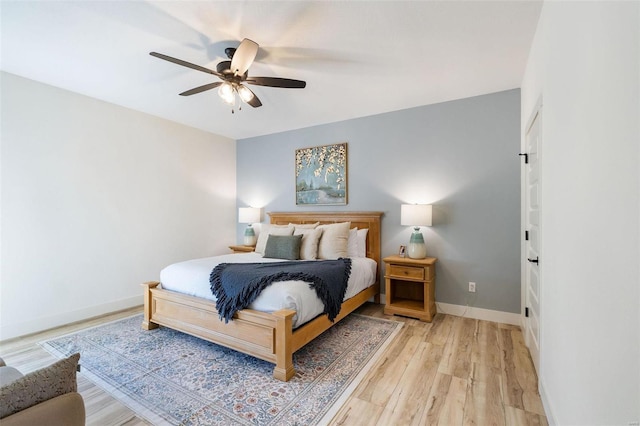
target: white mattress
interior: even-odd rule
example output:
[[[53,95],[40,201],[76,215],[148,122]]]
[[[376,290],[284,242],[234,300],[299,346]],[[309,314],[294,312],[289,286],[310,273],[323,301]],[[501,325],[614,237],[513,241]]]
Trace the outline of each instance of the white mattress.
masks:
[[[214,267],[221,263],[283,262],[282,259],[263,258],[259,253],[242,253],[190,260],[169,265],[160,272],[161,288],[215,301],[215,296],[211,293],[209,278]],[[294,328],[307,322],[322,313],[324,309],[324,305],[307,283],[300,281],[282,281],[274,283],[265,289],[249,308],[264,312],[272,312],[282,309],[291,309],[297,312],[293,320]],[[373,284],[376,280],[376,262],[368,258],[352,258],[352,267],[344,300],[348,299]]]

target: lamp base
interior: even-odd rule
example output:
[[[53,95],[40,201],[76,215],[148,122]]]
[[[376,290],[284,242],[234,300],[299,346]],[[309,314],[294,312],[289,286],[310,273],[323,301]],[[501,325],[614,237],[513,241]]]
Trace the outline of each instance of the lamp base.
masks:
[[[426,258],[426,244],[425,246],[423,235],[419,232],[419,228],[415,228],[415,229],[411,236],[407,251],[409,258],[416,259],[422,259]]]
[[[422,259],[426,258],[426,246],[423,242],[423,244],[416,244],[410,243],[407,250],[408,257],[414,259]]]
[[[255,246],[257,241],[255,233],[250,224],[245,230],[243,242],[244,245],[249,246]]]

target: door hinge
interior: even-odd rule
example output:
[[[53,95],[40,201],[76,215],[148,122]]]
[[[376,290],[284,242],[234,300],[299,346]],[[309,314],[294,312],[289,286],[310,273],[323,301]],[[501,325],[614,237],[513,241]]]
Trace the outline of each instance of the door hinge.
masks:
[[[528,319],[529,315],[529,308],[527,307],[525,307],[525,317],[527,317]]]
[[[528,164],[528,153],[520,153],[517,155],[522,156],[524,156],[525,162],[525,164]]]
[[[529,231],[527,230],[525,230],[525,240],[528,241],[529,239]]]

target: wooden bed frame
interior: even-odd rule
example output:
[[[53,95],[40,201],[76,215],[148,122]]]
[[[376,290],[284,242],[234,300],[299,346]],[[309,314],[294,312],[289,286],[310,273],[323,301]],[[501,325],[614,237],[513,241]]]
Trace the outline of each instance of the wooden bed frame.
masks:
[[[271,224],[299,224],[319,222],[325,224],[351,221],[351,227],[361,229],[368,228],[366,256],[376,261],[378,266],[375,283],[343,303],[341,310],[334,323],[330,322],[326,315],[319,316],[294,330],[291,323],[296,311],[283,309],[272,313],[267,313],[248,309],[240,310],[228,324],[220,320],[215,306],[215,302],[162,289],[159,282],[144,282],[144,319],[142,325],[143,329],[150,330],[162,325],[233,349],[276,364],[272,375],[278,380],[287,381],[295,375],[292,354],[321,334],[372,297],[378,302],[380,289],[380,250],[381,212],[269,212]]]

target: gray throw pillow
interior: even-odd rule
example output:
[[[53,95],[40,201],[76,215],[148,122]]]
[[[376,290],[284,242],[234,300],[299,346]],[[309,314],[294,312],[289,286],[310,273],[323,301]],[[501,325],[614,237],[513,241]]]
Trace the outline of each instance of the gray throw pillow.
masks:
[[[296,260],[300,259],[300,250],[302,238],[302,235],[285,236],[275,235],[272,234],[268,237],[265,249],[264,257],[269,258],[274,258],[292,260]]]
[[[80,354],[74,354],[49,366],[30,373],[0,388],[0,419],[45,401],[64,394],[77,391],[76,372]]]

